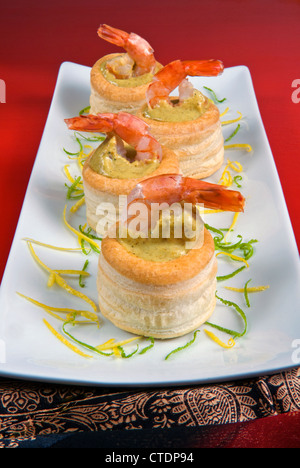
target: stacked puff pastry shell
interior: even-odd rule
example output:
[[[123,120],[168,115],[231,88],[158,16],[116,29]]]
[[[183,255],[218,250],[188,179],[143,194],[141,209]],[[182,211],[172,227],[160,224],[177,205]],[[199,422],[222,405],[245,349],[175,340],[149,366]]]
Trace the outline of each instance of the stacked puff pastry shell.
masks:
[[[202,245],[189,251],[186,255],[167,262],[154,262],[145,260],[134,255],[125,249],[116,239],[107,237],[102,242],[102,247],[99,260],[97,284],[100,308],[103,315],[119,328],[140,335],[163,339],[178,337],[194,330],[209,319],[215,308],[215,298],[217,265],[214,253],[214,243],[210,234],[204,228],[204,239]]]

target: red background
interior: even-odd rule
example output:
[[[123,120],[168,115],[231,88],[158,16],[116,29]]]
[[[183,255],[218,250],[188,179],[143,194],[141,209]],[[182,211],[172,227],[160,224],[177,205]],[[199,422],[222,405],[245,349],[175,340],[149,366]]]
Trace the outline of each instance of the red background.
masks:
[[[172,0],[130,0],[126,2],[118,0],[59,0],[44,1],[28,0],[11,0],[0,7],[0,78],[6,82],[6,103],[0,103],[1,185],[1,230],[0,277],[2,277],[34,160],[36,156],[52,97],[60,64],[66,60],[90,66],[103,55],[119,49],[98,38],[96,32],[100,23],[106,23],[129,32],[133,31],[147,39],[154,48],[156,57],[161,63],[167,63],[174,59],[220,58],[226,66],[245,65],[250,69],[259,106],[279,174],[298,246],[300,239],[299,202],[298,187],[299,180],[300,105],[292,102],[292,82],[300,77],[300,0]]]

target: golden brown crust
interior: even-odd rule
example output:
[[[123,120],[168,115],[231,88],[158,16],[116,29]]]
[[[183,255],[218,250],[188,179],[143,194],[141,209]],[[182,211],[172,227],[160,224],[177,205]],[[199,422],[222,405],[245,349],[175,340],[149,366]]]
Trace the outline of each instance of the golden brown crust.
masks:
[[[101,248],[102,254],[106,261],[117,271],[122,275],[133,280],[144,284],[161,285],[169,285],[189,280],[197,275],[211,260],[215,252],[213,239],[208,231],[204,228],[204,238],[202,247],[193,249],[183,256],[168,262],[151,262],[138,257],[127,251],[116,239],[107,237],[103,239]]]
[[[179,174],[179,164],[178,159],[175,155],[174,152],[167,148],[163,148],[162,159],[159,165],[152,174],[144,177],[133,179],[115,179],[96,173],[89,165],[89,160],[93,154],[89,156],[84,165],[82,173],[83,179],[85,184],[88,184],[89,188],[93,189],[97,191],[106,192],[115,195],[128,195],[135,186],[141,181],[153,176],[171,173]]]

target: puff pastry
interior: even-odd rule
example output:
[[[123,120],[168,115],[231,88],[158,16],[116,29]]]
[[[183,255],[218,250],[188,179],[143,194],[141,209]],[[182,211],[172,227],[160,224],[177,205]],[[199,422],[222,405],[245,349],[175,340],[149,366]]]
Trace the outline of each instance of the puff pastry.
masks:
[[[210,318],[215,308],[215,298],[217,265],[214,253],[214,242],[208,231],[204,227],[204,238],[200,248],[194,248],[185,255],[167,262],[155,262],[146,260],[136,256],[123,247],[117,239],[108,237],[103,239],[101,253],[99,258],[97,284],[100,309],[105,317],[118,327],[124,330],[140,335],[163,339],[178,337],[194,330]]]
[[[146,91],[153,75],[149,73],[145,83],[133,86],[121,86],[122,82],[126,83],[127,80],[115,80],[114,82],[110,82],[103,74],[103,68],[106,62],[123,54],[114,53],[104,56],[96,62],[92,68],[90,78],[91,89],[90,100],[90,114],[104,113],[109,112],[117,113],[122,111],[134,114],[146,103]],[[157,61],[157,71],[161,66]]]
[[[144,105],[140,110],[137,115],[145,121],[150,126],[152,135],[163,145],[173,150],[178,157],[180,166],[181,173],[186,177],[205,178],[213,174],[222,166],[224,159],[224,142],[221,127],[220,116],[218,108],[210,101],[205,96],[204,101],[205,110],[199,117],[194,120],[175,122],[155,120],[146,116],[147,105]]]

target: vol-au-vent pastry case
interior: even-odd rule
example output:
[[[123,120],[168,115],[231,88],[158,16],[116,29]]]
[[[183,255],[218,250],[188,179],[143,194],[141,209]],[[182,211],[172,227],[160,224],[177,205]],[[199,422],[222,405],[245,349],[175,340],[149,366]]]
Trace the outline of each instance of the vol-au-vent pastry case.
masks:
[[[121,329],[144,336],[164,339],[177,337],[194,330],[208,320],[215,308],[216,300],[215,294],[216,288],[217,263],[213,238],[202,222],[195,224],[195,243],[190,246],[184,235],[176,237],[173,230],[169,231],[170,236],[163,237],[161,229],[158,236],[153,237],[154,227],[133,237],[129,227],[125,235],[120,235],[114,230],[113,235],[107,235],[103,240],[98,266],[97,285],[100,306],[104,316]],[[177,204],[181,205],[184,201],[195,207],[199,202],[207,207],[239,212],[244,210],[244,199],[240,192],[226,189],[222,186],[190,178],[185,178],[180,175],[163,175],[151,177],[138,184],[129,195],[129,206],[136,200],[145,204],[151,212],[152,220],[152,207],[158,203]],[[167,210],[167,215],[177,221],[184,230],[187,217],[180,216],[179,220]],[[191,213],[190,217],[200,217],[197,207]]]
[[[146,103],[146,90],[154,75],[163,66],[155,59],[153,49],[147,41],[134,33],[129,33],[104,24],[99,27],[98,31],[98,35],[105,40],[115,45],[123,48],[126,52],[112,53],[104,56],[96,61],[91,70],[90,79],[91,92],[90,95],[90,114],[109,112],[117,113],[123,111],[134,114],[138,111],[140,107]]]
[[[109,113],[95,115],[79,116],[64,120],[70,129],[88,132],[102,132],[106,134],[106,138],[90,155],[85,161],[82,171],[82,175],[85,199],[87,224],[103,238],[106,234],[109,226],[118,220],[120,208],[124,202],[124,197],[126,198],[137,184],[151,176],[156,176],[164,174],[179,174],[178,158],[173,151],[157,142],[150,133],[148,125],[136,116],[123,112],[117,114]]]

